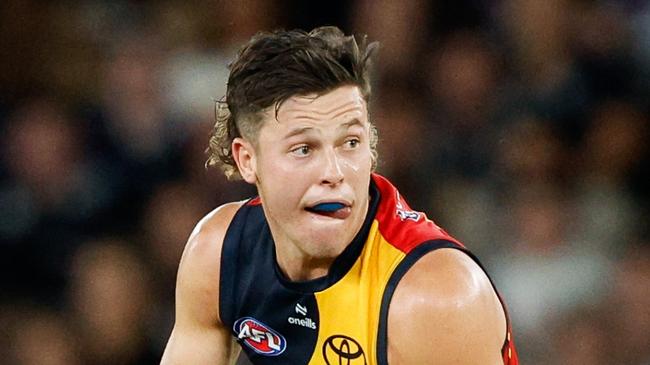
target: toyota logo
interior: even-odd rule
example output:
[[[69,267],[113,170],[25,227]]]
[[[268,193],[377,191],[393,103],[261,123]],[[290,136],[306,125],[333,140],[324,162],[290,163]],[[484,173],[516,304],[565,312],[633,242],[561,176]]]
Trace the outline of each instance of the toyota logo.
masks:
[[[333,335],[326,339],[322,347],[323,357],[327,365],[353,365],[360,364],[367,365],[365,354],[360,344],[352,338],[344,335]]]

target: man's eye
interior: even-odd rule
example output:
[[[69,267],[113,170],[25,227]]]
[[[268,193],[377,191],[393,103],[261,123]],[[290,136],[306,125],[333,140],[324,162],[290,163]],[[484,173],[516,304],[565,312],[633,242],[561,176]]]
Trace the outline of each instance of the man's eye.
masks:
[[[357,139],[351,139],[347,141],[346,140],[346,144],[351,148],[357,148],[360,143],[361,142]]]
[[[291,150],[291,154],[292,153],[299,156],[304,156],[308,155],[311,150],[309,146],[301,146]]]

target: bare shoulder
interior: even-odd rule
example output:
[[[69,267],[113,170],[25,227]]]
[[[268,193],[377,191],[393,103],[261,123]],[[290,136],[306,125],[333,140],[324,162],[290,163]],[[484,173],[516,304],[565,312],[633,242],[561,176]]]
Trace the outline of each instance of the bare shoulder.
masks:
[[[234,202],[222,205],[205,216],[196,226],[189,238],[183,253],[179,267],[176,294],[177,305],[191,311],[195,309],[200,310],[205,314],[210,314],[210,318],[205,319],[211,322],[218,311],[219,275],[222,246],[228,228],[238,209],[242,206],[244,202]],[[214,311],[204,309],[214,307]],[[196,313],[197,316],[203,316]]]
[[[506,329],[506,322],[504,310],[486,274],[467,254],[455,249],[439,249],[427,254],[418,260],[404,276],[397,287],[390,305],[388,320],[388,353],[391,364],[403,364],[432,363],[432,359],[441,364],[502,364],[500,351],[505,339]]]
[[[185,260],[198,260],[214,258],[214,255],[220,256],[221,247],[227,230],[236,212],[245,202],[231,202],[223,205],[213,210],[200,220],[194,229],[190,236],[181,260],[181,266]]]

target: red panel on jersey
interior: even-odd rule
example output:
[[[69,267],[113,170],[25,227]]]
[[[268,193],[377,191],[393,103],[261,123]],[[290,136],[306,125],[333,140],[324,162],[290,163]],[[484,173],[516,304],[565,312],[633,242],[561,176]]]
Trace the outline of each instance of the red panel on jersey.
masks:
[[[461,243],[449,235],[432,221],[428,219],[424,213],[413,211],[401,196],[397,190],[388,180],[381,176],[373,173],[372,177],[378,188],[381,194],[381,201],[377,211],[376,218],[379,223],[379,230],[383,237],[393,246],[406,253],[410,252],[412,249],[421,243],[428,241],[442,239],[450,241],[464,247]]]

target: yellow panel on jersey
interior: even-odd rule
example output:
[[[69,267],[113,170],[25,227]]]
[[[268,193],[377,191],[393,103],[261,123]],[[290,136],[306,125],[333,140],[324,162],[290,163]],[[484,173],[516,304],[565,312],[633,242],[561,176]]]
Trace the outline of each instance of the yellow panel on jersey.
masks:
[[[344,359],[343,363],[356,364],[377,364],[376,355],[377,335],[383,291],[394,269],[405,256],[403,252],[387,243],[378,230],[378,221],[373,221],[364,249],[352,268],[340,281],[323,291],[315,293],[321,323],[315,348],[322,351],[314,351],[309,364],[340,364],[339,359]]]

